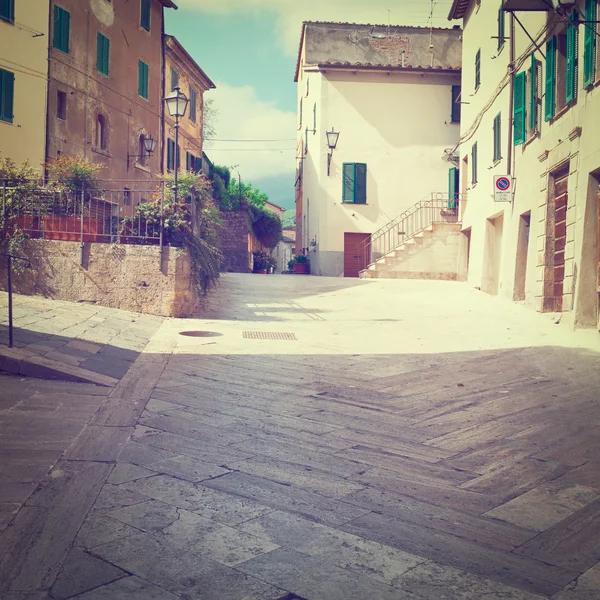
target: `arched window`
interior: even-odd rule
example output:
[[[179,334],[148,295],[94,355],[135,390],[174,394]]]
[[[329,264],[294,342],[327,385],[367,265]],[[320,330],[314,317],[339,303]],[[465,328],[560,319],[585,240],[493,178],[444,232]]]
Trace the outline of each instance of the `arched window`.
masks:
[[[106,121],[104,115],[98,115],[96,121],[96,146],[98,149],[105,150],[107,149],[107,140]]]
[[[145,166],[147,163],[147,153],[145,147],[145,135],[141,134],[139,137],[138,153],[139,157],[138,162],[141,165]]]

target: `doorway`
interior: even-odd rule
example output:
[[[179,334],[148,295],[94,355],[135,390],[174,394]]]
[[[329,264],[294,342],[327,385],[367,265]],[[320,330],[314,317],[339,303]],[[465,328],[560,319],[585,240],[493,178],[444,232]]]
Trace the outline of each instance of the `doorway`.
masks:
[[[568,179],[569,171],[568,167],[554,175],[551,190],[551,199],[549,203],[549,216],[547,228],[548,235],[547,250],[547,255],[550,262],[548,271],[552,277],[544,304],[545,311],[562,312],[563,308],[564,281],[565,275],[566,222],[568,202]]]
[[[526,284],[527,266],[529,246],[531,214],[529,211],[520,216],[517,243],[516,263],[513,299],[516,301],[522,301],[526,300]]]
[[[498,295],[500,284],[500,268],[503,228],[503,214],[486,220],[486,240],[484,252],[484,267],[482,282],[482,291],[492,295]]]
[[[359,277],[359,272],[363,270],[367,267],[367,262],[366,253],[364,249],[364,242],[370,238],[372,234],[344,232],[344,277]]]

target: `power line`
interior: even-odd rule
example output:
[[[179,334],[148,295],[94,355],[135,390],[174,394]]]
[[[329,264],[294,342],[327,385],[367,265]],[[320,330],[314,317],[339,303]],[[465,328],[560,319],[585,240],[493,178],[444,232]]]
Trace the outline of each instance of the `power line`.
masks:
[[[228,142],[268,142],[291,141],[296,141],[296,138],[290,138],[268,139],[225,139],[209,138],[205,138],[205,141]]]

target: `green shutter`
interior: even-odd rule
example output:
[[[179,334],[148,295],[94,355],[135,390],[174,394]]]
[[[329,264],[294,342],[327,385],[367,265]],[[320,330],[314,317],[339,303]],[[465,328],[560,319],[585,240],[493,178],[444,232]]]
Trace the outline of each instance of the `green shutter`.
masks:
[[[355,163],[343,163],[343,202],[347,202],[351,203],[354,202],[355,186]]]
[[[69,54],[70,36],[70,13],[55,4],[54,9],[53,47],[65,53]]]
[[[457,202],[458,173],[457,167],[451,167],[448,172],[448,208],[452,209],[456,208]]]
[[[141,11],[140,24],[143,29],[150,31],[150,18],[151,4],[150,0],[141,0]]]
[[[577,27],[573,20],[576,19],[577,11],[575,10],[572,14],[571,21],[567,27],[566,67],[566,93],[565,100],[567,104],[574,100],[577,94]]]
[[[477,153],[477,142],[475,142],[472,147],[471,156],[471,163],[472,172],[471,183],[475,185],[478,181],[477,175],[478,176]]]
[[[461,108],[460,100],[461,92],[461,85],[452,86],[452,97],[451,116],[451,120],[454,124],[460,122]]]
[[[190,88],[190,119],[192,122],[196,122],[197,116],[197,94],[195,88]]]
[[[367,170],[367,165],[363,163],[355,163],[355,197],[354,201],[358,204],[366,204]]]
[[[200,173],[202,170],[202,158],[198,157],[196,157],[195,160],[195,164],[194,169],[196,173]]]
[[[493,127],[493,161],[496,162],[502,159],[502,151],[501,138],[501,115],[500,113],[494,118]]]
[[[476,89],[480,86],[481,78],[481,50],[479,49],[476,54],[475,61],[475,89]]]
[[[505,43],[505,13],[501,6],[498,13],[498,45],[497,47],[499,51],[504,45]]]
[[[597,26],[591,22],[596,20],[596,10],[597,0],[586,0],[585,9],[585,21],[588,21],[584,25],[584,80],[583,84],[585,88],[594,84],[595,70],[596,36],[595,28]]]
[[[0,0],[0,19],[13,23],[14,21],[14,0]]]
[[[110,45],[110,40],[102,34],[98,32],[97,37],[97,63],[96,67],[98,72],[107,76],[109,75],[109,67]]]
[[[535,131],[537,127],[537,65],[534,52],[531,53],[531,65],[529,73],[530,75],[530,92],[529,115],[529,125],[531,131]]]
[[[14,94],[14,73],[0,68],[0,121],[11,123],[13,122]]]
[[[551,37],[546,44],[546,63],[545,86],[545,98],[544,115],[545,121],[548,121],[554,117],[555,113],[556,74],[556,36]]]
[[[513,117],[514,145],[520,145],[526,141],[526,72],[521,72],[514,77],[514,83],[513,104],[514,108]]]
[[[144,99],[148,99],[148,85],[149,87],[148,78],[148,65],[141,60],[138,60],[138,95]]]

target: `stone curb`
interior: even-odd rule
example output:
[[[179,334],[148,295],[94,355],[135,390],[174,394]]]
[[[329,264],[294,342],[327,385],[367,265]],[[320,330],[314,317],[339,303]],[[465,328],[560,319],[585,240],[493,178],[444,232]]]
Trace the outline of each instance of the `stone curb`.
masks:
[[[47,358],[23,351],[23,350],[0,345],[0,370],[15,374],[43,379],[50,379],[93,384],[106,387],[115,387],[120,380],[114,378]]]

